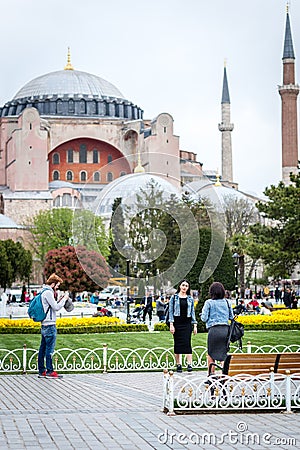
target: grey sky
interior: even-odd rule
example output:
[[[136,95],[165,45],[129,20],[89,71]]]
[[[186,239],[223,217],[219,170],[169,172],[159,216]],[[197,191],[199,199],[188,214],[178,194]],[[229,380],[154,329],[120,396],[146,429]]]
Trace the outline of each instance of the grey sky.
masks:
[[[163,111],[173,115],[175,132],[180,136],[180,148],[195,152],[204,169],[221,169],[221,134],[217,128],[221,119],[221,99],[224,59],[227,58],[227,71],[231,104],[231,120],[235,127],[232,133],[234,180],[238,182],[240,189],[260,193],[270,184],[277,184],[281,176],[281,100],[276,87],[282,83],[282,59],[286,12],[286,1],[282,0],[150,0],[114,0],[110,2],[101,0],[52,0],[47,2],[39,0],[1,0],[1,28],[2,46],[1,50],[0,97],[1,105],[12,98],[23,85],[37,76],[63,68],[66,62],[67,46],[71,47],[72,63],[76,69],[95,74],[115,84],[126,97],[144,109],[144,118],[152,118]],[[300,45],[300,0],[291,0],[290,14],[296,62],[296,82],[299,82]]]

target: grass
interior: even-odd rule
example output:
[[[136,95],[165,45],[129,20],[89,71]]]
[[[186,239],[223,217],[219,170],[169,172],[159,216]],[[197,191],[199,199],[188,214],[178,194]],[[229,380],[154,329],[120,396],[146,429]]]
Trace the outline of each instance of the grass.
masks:
[[[57,335],[56,349],[61,348],[69,348],[73,349],[80,348],[92,348],[102,347],[105,342],[109,347],[114,349],[127,348],[134,349],[140,347],[148,348],[159,347],[168,348],[173,346],[173,336],[167,331],[165,332],[145,332],[117,333],[93,334],[79,334]],[[288,331],[246,331],[243,341],[244,347],[249,340],[254,345],[260,346],[265,345],[299,345],[300,339],[300,330],[290,330]],[[0,349],[7,349],[11,350],[23,347],[24,343],[29,348],[38,348],[40,341],[40,335],[21,334],[7,335],[0,335]],[[207,333],[200,333],[192,338],[192,346],[206,346]]]

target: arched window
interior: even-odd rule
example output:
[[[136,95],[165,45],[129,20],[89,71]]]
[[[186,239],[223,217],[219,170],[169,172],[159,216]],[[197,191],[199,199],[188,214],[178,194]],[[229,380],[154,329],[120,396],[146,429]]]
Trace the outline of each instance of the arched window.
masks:
[[[53,164],[59,164],[60,162],[60,158],[58,153],[54,153],[52,159]]]
[[[97,102],[93,101],[91,103],[91,108],[90,110],[91,114],[96,114],[96,103]]]
[[[59,207],[61,206],[60,202],[61,198],[62,197],[58,196],[54,199],[54,207]]]
[[[74,161],[74,154],[73,149],[68,149],[67,152],[67,162],[69,163],[73,163]]]
[[[66,178],[67,181],[72,181],[73,179],[73,175],[72,171],[67,171]]]
[[[83,170],[80,174],[80,180],[82,181],[86,181],[87,177],[87,173],[84,171]]]
[[[100,173],[99,172],[95,172],[93,178],[95,182],[99,182],[100,180]]]
[[[107,158],[107,162],[110,163],[111,163],[113,159],[111,154],[109,154]]]
[[[120,173],[120,177],[127,175],[125,174],[127,173],[123,171]]]
[[[109,182],[113,181],[113,174],[110,172],[108,172],[107,175],[107,181]]]
[[[84,113],[83,114],[86,112],[86,104],[85,100],[81,100],[80,103],[80,107],[79,105],[80,109],[80,113]]]
[[[63,112],[63,102],[60,100],[58,100],[57,103],[57,112],[58,114],[62,114]]]
[[[70,99],[68,103],[68,107],[69,113],[74,113],[75,111],[75,105],[74,100]]]
[[[65,207],[71,207],[72,205],[72,199],[70,194],[66,193],[64,193],[62,199],[62,206]]]
[[[81,144],[80,146],[79,153],[79,163],[87,163],[87,149],[85,144]]]
[[[97,149],[94,149],[93,152],[93,163],[94,163],[98,164],[99,162],[99,153]]]
[[[55,180],[59,180],[60,178],[60,176],[59,171],[55,170],[53,173],[53,178],[54,182]]]

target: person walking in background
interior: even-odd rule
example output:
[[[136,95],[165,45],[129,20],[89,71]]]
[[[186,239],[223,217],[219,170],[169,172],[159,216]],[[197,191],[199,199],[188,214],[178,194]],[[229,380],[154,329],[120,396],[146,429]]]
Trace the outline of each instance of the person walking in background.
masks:
[[[169,313],[170,331],[174,338],[174,351],[177,367],[177,372],[182,373],[182,354],[185,354],[187,359],[187,371],[192,372],[192,353],[191,338],[192,332],[197,335],[197,321],[195,315],[194,300],[190,293],[190,283],[186,280],[182,280],[179,285],[175,294],[171,298],[169,302]]]
[[[165,319],[165,303],[162,298],[161,296],[157,296],[156,299],[156,313],[158,317],[160,322],[163,322]]]
[[[153,309],[152,304],[152,294],[151,296],[148,292],[147,295],[145,297],[145,307],[143,311],[143,322],[145,322],[146,318],[147,313],[148,315],[149,319],[149,323],[151,326],[152,317],[152,313]]]
[[[233,312],[229,301],[225,297],[225,290],[223,284],[219,282],[213,282],[209,290],[210,299],[205,301],[201,314],[201,320],[205,323],[208,330],[208,336],[207,340],[208,354],[207,358],[208,362],[208,375],[214,374],[215,370],[215,361],[224,361],[227,356],[228,347],[227,342],[229,327],[229,319],[233,319]]]
[[[56,311],[60,310],[65,304],[69,297],[69,292],[56,301],[55,294],[60,285],[63,281],[60,277],[55,274],[52,274],[43,286],[44,291],[42,294],[42,302],[46,317],[41,323],[41,341],[38,356],[38,362],[39,378],[61,378],[53,368],[52,357],[55,348],[57,332],[56,325]],[[45,366],[45,358],[46,360],[46,369]]]

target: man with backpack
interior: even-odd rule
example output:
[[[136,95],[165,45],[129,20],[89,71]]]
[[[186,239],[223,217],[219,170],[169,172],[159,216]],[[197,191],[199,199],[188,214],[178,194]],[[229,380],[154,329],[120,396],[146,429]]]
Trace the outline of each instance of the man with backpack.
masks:
[[[41,341],[38,356],[38,362],[39,378],[61,378],[62,376],[57,374],[53,367],[52,360],[52,356],[54,352],[56,341],[57,332],[56,325],[56,311],[60,310],[65,304],[69,297],[68,293],[60,299],[56,300],[55,297],[56,292],[63,280],[55,274],[52,274],[43,286],[41,297],[42,303],[46,317],[41,323]],[[45,358],[46,360],[46,369],[45,366]]]

